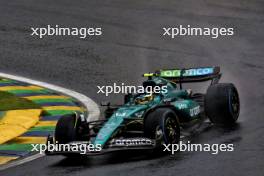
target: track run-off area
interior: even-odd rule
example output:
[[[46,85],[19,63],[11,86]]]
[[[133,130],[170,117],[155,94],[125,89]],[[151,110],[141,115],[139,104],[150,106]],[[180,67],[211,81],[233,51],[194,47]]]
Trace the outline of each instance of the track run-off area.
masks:
[[[4,131],[1,132],[2,138],[4,138],[0,147],[0,170],[1,170],[27,162],[40,157],[45,156],[32,151],[32,144],[45,144],[47,136],[54,134],[55,127],[58,119],[64,115],[71,114],[77,112],[85,114],[89,120],[99,117],[97,105],[92,100],[85,96],[76,92],[50,84],[37,81],[30,79],[4,73],[0,73],[0,91],[7,92],[16,96],[30,101],[40,107],[32,109],[14,109],[1,113],[1,126]],[[90,112],[88,109],[94,109]]]

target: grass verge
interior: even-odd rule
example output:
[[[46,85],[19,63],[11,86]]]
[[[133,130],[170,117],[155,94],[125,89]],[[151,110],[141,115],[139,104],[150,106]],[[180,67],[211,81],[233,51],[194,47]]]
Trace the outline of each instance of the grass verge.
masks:
[[[10,93],[2,91],[0,91],[0,111],[16,110],[23,109],[41,109],[41,107],[33,102],[29,100],[19,97],[16,96]]]

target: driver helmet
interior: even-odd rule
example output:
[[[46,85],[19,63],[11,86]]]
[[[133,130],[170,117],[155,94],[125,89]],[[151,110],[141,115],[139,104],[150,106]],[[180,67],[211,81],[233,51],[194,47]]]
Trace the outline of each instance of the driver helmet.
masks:
[[[136,98],[135,101],[136,104],[145,104],[153,100],[154,99],[154,95],[151,93],[152,94],[143,95],[139,97]]]

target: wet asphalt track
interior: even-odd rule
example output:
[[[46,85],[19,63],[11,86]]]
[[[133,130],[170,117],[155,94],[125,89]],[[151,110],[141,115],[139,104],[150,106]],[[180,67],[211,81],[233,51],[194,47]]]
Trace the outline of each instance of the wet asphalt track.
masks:
[[[242,107],[238,125],[232,129],[211,128],[192,137],[193,143],[234,143],[236,151],[216,155],[200,152],[183,152],[173,156],[153,157],[142,158],[130,153],[126,154],[108,155],[88,159],[68,160],[61,157],[45,157],[23,165],[0,172],[0,176],[37,176],[61,176],[72,175],[85,176],[89,175],[128,176],[132,175],[159,176],[170,175],[187,176],[191,175],[214,176],[251,176],[264,176],[264,155],[264,120],[263,116],[264,96],[264,50],[264,1],[256,0],[249,1],[245,0],[187,0],[183,1],[163,0],[135,0],[131,1],[117,0],[106,0],[102,2],[95,0],[86,1],[58,0],[0,0],[0,71],[25,76],[70,88],[85,94],[98,102],[105,100],[104,96],[96,94],[96,85],[110,84],[114,82],[131,84],[140,83],[142,73],[160,68],[183,67],[217,65],[221,66],[224,74],[222,82],[235,82],[240,92]],[[40,40],[30,36],[30,26],[57,24],[73,27],[92,26],[103,27],[104,36],[85,40],[71,37],[48,38]],[[172,39],[161,38],[163,26],[172,26],[178,24],[208,27],[226,26],[235,28],[235,36],[212,39],[205,37],[191,37]],[[110,99],[115,102],[120,102],[123,96],[111,96]]]

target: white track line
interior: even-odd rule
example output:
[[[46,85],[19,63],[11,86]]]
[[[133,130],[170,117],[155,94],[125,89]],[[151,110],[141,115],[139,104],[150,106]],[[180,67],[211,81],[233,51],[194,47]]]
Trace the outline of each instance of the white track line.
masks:
[[[42,157],[46,155],[42,154],[39,154],[40,153],[27,157],[26,158],[11,162],[7,164],[5,164],[2,166],[0,166],[0,171],[13,167],[26,163],[31,161]]]
[[[100,111],[98,106],[93,100],[88,97],[84,95],[69,89],[43,82],[34,80],[27,78],[19,76],[3,73],[0,72],[0,77],[8,78],[11,79],[19,81],[24,82],[31,84],[36,85],[50,89],[54,90],[63,94],[68,95],[80,101],[85,107],[88,111],[88,118],[87,116],[88,121],[92,121],[97,120],[99,119]],[[39,154],[38,154],[16,161],[10,163],[2,166],[0,166],[0,171],[5,169],[19,165],[33,160],[41,157],[46,155]]]

